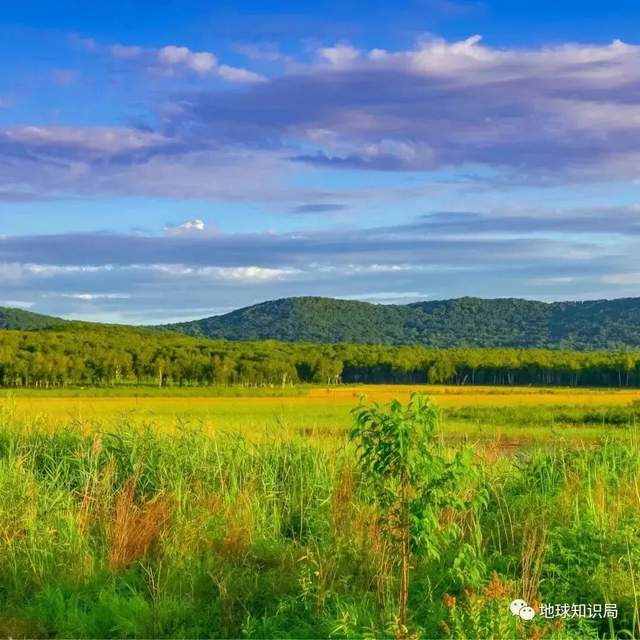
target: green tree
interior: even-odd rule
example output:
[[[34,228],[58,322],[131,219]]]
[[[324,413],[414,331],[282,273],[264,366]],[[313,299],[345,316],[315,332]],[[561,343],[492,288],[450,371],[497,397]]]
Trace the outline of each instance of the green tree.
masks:
[[[455,375],[456,371],[455,365],[446,353],[441,355],[438,355],[427,371],[427,379],[430,384],[441,384],[450,382]]]
[[[377,507],[380,527],[398,553],[399,568],[397,599],[396,638],[405,638],[408,634],[408,606],[411,559],[414,552],[434,557],[439,556],[438,529],[438,515],[445,506],[453,508],[464,506],[456,491],[464,476],[468,475],[471,469],[467,455],[461,451],[451,460],[447,459],[437,438],[438,411],[428,398],[415,393],[405,407],[396,399],[386,406],[362,404],[353,410],[354,426],[349,437],[355,443],[357,461],[366,491]]]

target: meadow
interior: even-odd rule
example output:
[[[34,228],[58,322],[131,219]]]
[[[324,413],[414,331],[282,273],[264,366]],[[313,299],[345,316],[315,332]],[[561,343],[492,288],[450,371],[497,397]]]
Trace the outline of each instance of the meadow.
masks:
[[[0,399],[0,637],[362,638],[396,636],[397,555],[380,525],[376,506],[367,494],[348,434],[353,421],[350,411],[363,393],[371,401],[407,400],[412,391],[427,392],[439,410],[438,450],[448,461],[465,450],[470,470],[452,489],[453,506],[439,510],[426,552],[414,553],[410,582],[408,638],[534,638],[635,637],[640,634],[640,486],[640,439],[636,428],[640,391],[512,387],[393,386],[324,387],[305,386],[286,389],[70,389],[63,391],[5,391]],[[514,597],[532,604],[617,604],[617,618],[540,617],[525,622],[508,611]]]
[[[29,389],[0,391],[0,408],[10,413],[12,421],[54,429],[61,425],[73,424],[85,429],[108,428],[119,423],[165,430],[180,429],[183,424],[195,426],[210,434],[229,431],[238,432],[250,439],[305,436],[331,441],[342,438],[351,425],[350,411],[364,396],[368,401],[387,402],[395,398],[405,402],[413,392],[428,393],[442,410],[441,431],[445,439],[493,442],[499,441],[546,444],[599,438],[604,435],[615,438],[626,438],[640,416],[640,391],[632,389],[418,385],[366,385],[325,387],[309,385],[258,387],[132,387],[124,386],[41,390]]]

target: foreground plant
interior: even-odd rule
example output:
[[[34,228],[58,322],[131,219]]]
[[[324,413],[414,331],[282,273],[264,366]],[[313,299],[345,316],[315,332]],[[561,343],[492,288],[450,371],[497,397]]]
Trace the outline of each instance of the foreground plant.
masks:
[[[356,446],[356,458],[367,493],[378,509],[378,524],[392,545],[399,561],[399,568],[395,636],[402,639],[408,636],[408,608],[411,563],[414,553],[437,558],[439,553],[439,515],[444,508],[455,509],[465,506],[459,495],[461,486],[472,471],[465,453],[460,452],[448,460],[438,439],[438,410],[425,395],[414,394],[406,406],[395,400],[386,406],[362,404],[353,410],[354,424],[350,437]]]

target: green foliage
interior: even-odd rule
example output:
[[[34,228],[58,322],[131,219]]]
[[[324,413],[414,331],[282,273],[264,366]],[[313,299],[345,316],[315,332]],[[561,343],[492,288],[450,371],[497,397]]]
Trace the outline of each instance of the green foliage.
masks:
[[[495,347],[595,349],[615,349],[640,346],[640,298],[549,303],[510,298],[489,300],[469,297],[449,300],[420,302],[407,305],[382,305],[317,297],[301,297],[270,301],[222,315],[195,321],[169,325],[164,328],[195,336],[236,340],[255,340],[270,339],[327,343],[341,342],[402,345],[421,345],[441,348],[462,347]]]
[[[206,385],[221,389],[230,385],[287,387],[300,383],[416,383],[536,385],[601,386],[640,386],[640,352],[583,352],[531,349],[440,349],[415,346],[396,347],[379,345],[290,343],[270,341],[252,342],[219,341],[193,338],[172,333],[114,326],[68,323],[63,328],[44,331],[0,331],[0,387],[39,387],[151,385],[185,387]]]
[[[67,322],[62,319],[38,314],[16,308],[0,307],[0,329],[36,330],[43,329],[61,328]]]
[[[520,450],[517,455],[496,457],[478,447],[475,463],[479,474],[458,473],[454,450],[440,446],[435,433],[435,410],[416,398],[410,406],[369,408],[360,426],[371,448],[360,466],[350,447],[316,445],[309,438],[253,444],[233,434],[210,436],[190,424],[177,433],[135,429],[123,422],[93,432],[71,425],[52,432],[12,421],[9,415],[0,414],[0,634],[4,637],[153,638],[353,638],[390,636],[390,600],[397,592],[398,558],[389,552],[396,534],[380,536],[373,497],[393,508],[393,495],[402,497],[398,474],[412,480],[406,501],[414,504],[408,606],[412,628],[423,638],[568,638],[637,636],[640,569],[637,475],[640,468],[640,450],[637,440],[622,444],[608,440],[585,447]],[[508,602],[516,596],[539,602],[617,602],[621,614],[614,620],[519,621],[508,613]],[[430,551],[427,541],[436,540],[437,554]]]
[[[468,461],[459,451],[451,461],[444,456],[442,447],[437,440],[438,410],[425,396],[414,393],[406,407],[396,400],[384,408],[377,404],[358,406],[353,412],[355,425],[349,436],[356,446],[356,457],[363,481],[378,511],[378,522],[382,530],[391,541],[400,565],[398,596],[398,617],[396,637],[405,637],[407,632],[407,610],[410,586],[409,575],[412,555],[418,553],[437,559],[440,553],[439,515],[444,508],[463,508],[464,502],[458,497],[461,482],[470,469]]]
[[[156,329],[175,331],[200,338],[228,339],[236,341],[273,340],[296,342],[413,345],[442,348],[558,348],[579,350],[640,348],[640,298],[548,303],[510,298],[490,300],[470,297],[448,300],[420,302],[407,305],[379,305],[362,302],[316,297],[300,297],[270,301],[221,315],[194,321],[161,326]],[[100,328],[92,323],[70,322],[17,309],[0,308],[0,329],[34,330]],[[438,363],[434,369],[434,375],[445,365]]]
[[[585,302],[548,304],[514,299],[488,300],[469,298],[394,306],[316,298],[295,298],[270,302],[201,321],[152,329],[64,321],[14,309],[0,309],[0,358],[0,387],[63,387],[71,385],[135,385],[178,386],[277,385],[282,388],[297,383],[401,383],[605,386],[640,386],[640,351],[573,351],[532,347],[561,347],[578,349],[639,347],[640,343],[640,298]],[[198,337],[186,337],[166,329],[187,333]],[[212,340],[206,336],[231,340]],[[251,338],[260,342],[241,342]]]
[[[435,537],[438,526],[437,517],[442,507],[464,507],[457,497],[459,485],[470,472],[469,451],[457,452],[452,460],[446,459],[443,447],[438,438],[438,410],[425,395],[413,394],[406,407],[396,400],[383,407],[375,403],[369,406],[362,405],[353,410],[355,425],[349,436],[356,446],[356,456],[363,480],[375,503],[381,509],[380,519],[388,533],[395,539],[403,533],[396,528],[403,521],[405,511],[413,548],[434,557],[439,555]]]

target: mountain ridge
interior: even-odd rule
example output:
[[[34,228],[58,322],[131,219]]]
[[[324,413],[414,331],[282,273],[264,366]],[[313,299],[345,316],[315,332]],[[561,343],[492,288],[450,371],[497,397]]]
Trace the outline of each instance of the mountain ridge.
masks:
[[[119,325],[122,329],[148,329],[177,332],[196,337],[237,341],[260,340],[276,340],[287,342],[337,343],[342,342],[394,345],[420,345],[436,347],[477,347],[562,348],[582,350],[640,348],[640,297],[578,301],[547,302],[515,298],[485,298],[469,297],[422,301],[401,305],[387,305],[315,296],[300,296],[267,301],[235,310],[225,314],[184,322],[143,327]],[[61,329],[70,330],[77,326],[115,326],[69,320],[12,308],[0,307],[0,329],[37,330]]]
[[[71,321],[56,317],[32,312],[24,309],[12,307],[0,307],[0,329],[28,330],[51,329],[64,326],[70,323]]]
[[[310,296],[267,301],[220,315],[187,322],[156,326],[194,336],[235,340],[267,339],[331,343],[346,342],[447,347],[467,346],[472,347],[574,348],[583,350],[640,347],[640,297],[578,301],[547,302],[515,298],[487,298],[468,297],[416,302],[403,305],[384,305],[365,302]]]

